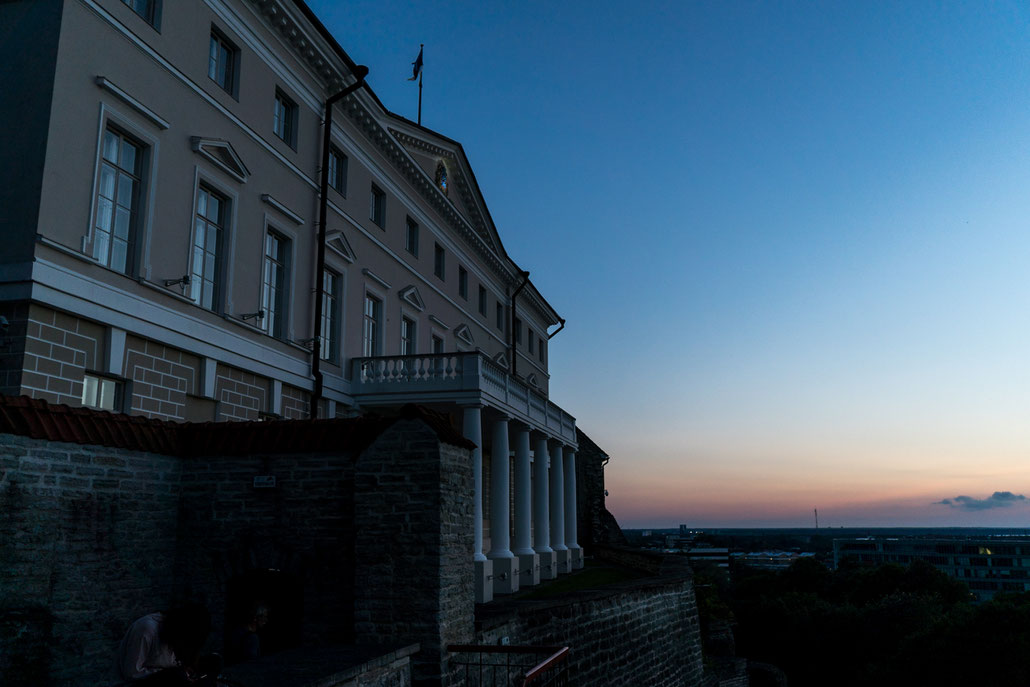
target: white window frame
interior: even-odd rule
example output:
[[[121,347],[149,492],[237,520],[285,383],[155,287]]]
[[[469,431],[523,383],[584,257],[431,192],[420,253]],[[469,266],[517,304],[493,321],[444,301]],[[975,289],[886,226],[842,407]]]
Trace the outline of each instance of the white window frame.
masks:
[[[86,229],[83,235],[80,250],[88,259],[106,267],[103,263],[93,258],[93,243],[95,236],[95,217],[98,210],[98,197],[104,133],[110,126],[121,130],[145,146],[143,164],[141,168],[139,197],[140,206],[137,210],[134,242],[137,246],[133,255],[129,256],[127,271],[119,273],[131,276],[139,276],[149,280],[151,276],[150,254],[151,234],[153,223],[159,153],[159,140],[150,134],[155,127],[147,120],[133,118],[103,102],[100,104],[93,165],[93,178],[91,188],[90,208]]]
[[[385,308],[386,300],[382,292],[372,288],[366,283],[364,287],[361,312],[362,318],[362,357],[378,357],[383,355],[385,343],[386,319],[386,312]],[[376,322],[376,337],[374,341],[373,350],[369,351],[367,346],[366,313],[366,303],[369,296],[379,303],[378,314],[379,318]]]
[[[239,209],[239,195],[236,190],[221,182],[216,176],[197,166],[195,172],[194,189],[189,220],[188,244],[187,244],[185,274],[192,275],[193,250],[195,237],[195,220],[200,189],[202,185],[207,186],[224,197],[229,201],[229,210],[222,241],[222,248],[225,253],[219,276],[221,280],[218,298],[219,306],[210,311],[221,314],[234,312],[233,297],[233,279],[236,244],[236,228]],[[203,307],[198,301],[192,301],[199,307]]]
[[[296,238],[293,234],[282,229],[281,225],[269,222],[266,215],[264,226],[263,240],[261,242],[261,266],[260,302],[259,309],[266,311],[261,323],[262,329],[269,335],[282,340],[291,340],[293,336],[292,316],[293,294],[295,242]],[[273,324],[266,305],[266,294],[267,280],[266,271],[268,267],[267,242],[269,236],[276,236],[285,244],[283,248],[285,254],[282,259],[284,272],[282,280],[281,312],[276,313],[279,322],[278,331],[273,331]]]

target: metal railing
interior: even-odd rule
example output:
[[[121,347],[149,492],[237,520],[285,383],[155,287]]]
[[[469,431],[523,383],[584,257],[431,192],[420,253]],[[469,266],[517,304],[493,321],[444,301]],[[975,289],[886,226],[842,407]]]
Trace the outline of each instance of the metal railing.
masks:
[[[453,654],[449,663],[463,672],[466,686],[471,687],[566,687],[569,682],[569,647],[473,645],[451,645],[446,648]]]

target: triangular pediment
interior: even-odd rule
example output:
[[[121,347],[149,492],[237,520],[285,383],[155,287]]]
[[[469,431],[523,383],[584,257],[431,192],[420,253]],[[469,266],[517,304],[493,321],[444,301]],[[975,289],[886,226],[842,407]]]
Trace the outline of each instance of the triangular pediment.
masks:
[[[477,235],[495,252],[499,252],[500,243],[472,171],[459,143],[441,137],[437,138],[424,130],[397,127],[389,130],[419,168],[427,181],[426,187],[437,193],[469,223]]]
[[[241,158],[230,143],[223,139],[216,139],[197,137],[192,137],[192,150],[213,163],[234,178],[244,183],[250,174]]]
[[[332,231],[327,233],[326,238],[326,246],[344,259],[349,262],[354,262],[355,258],[353,250],[342,231]]]
[[[509,363],[506,355],[502,352],[493,357],[493,361],[502,367],[506,370],[509,368]]]
[[[410,285],[402,289],[398,294],[401,300],[421,312],[425,310],[425,304],[417,289],[414,285]]]
[[[474,345],[474,340],[470,329],[468,325],[462,324],[456,328],[454,334],[456,338],[469,345]]]

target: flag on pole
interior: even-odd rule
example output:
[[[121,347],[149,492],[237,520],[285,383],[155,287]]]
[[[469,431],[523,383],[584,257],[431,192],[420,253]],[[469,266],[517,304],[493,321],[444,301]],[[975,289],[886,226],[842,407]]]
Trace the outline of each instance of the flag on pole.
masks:
[[[408,80],[412,81],[416,80],[419,76],[422,70],[423,64],[423,46],[420,46],[420,50],[416,60],[412,63],[413,67],[413,75]]]

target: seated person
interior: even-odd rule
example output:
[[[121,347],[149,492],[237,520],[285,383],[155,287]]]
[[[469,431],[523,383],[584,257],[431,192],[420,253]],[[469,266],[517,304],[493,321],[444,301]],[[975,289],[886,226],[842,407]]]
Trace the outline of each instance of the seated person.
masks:
[[[199,673],[198,657],[210,631],[210,617],[206,608],[198,604],[187,604],[167,611],[148,614],[134,621],[119,646],[117,657],[117,666],[120,677],[134,685],[156,687],[164,685],[194,685],[213,668],[209,661]],[[209,675],[212,685],[218,669]]]
[[[258,601],[251,604],[245,617],[232,631],[229,636],[226,649],[226,658],[229,663],[236,663],[254,659],[261,655],[261,651],[259,631],[268,624],[269,614],[269,607],[262,601]]]

